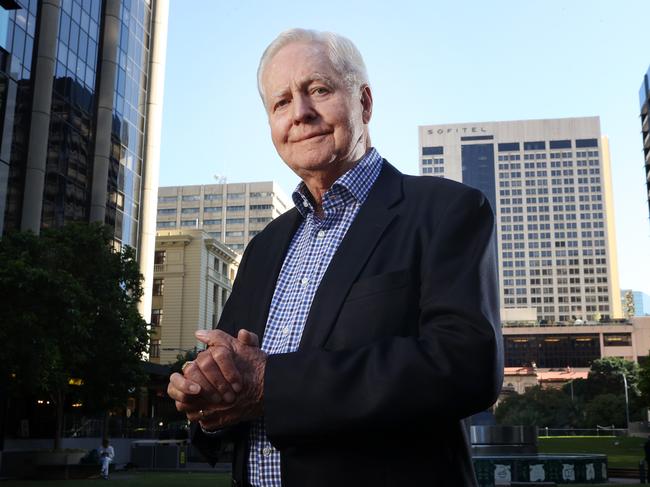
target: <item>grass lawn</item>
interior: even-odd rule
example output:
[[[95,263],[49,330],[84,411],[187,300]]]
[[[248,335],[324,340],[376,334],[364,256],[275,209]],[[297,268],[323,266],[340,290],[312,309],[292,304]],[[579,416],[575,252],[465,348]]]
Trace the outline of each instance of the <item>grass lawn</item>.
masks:
[[[119,472],[111,475],[108,484],[101,479],[73,480],[45,480],[23,481],[4,481],[0,482],[1,487],[96,487],[104,485],[115,485],[121,487],[231,487],[231,478],[230,474],[208,473],[193,473],[183,472],[177,473],[141,472]]]
[[[646,438],[628,437],[540,437],[538,441],[539,452],[551,454],[556,453],[593,453],[606,454],[608,457],[608,463],[610,467],[621,468],[638,468],[640,459],[641,461],[644,457],[643,445]]]

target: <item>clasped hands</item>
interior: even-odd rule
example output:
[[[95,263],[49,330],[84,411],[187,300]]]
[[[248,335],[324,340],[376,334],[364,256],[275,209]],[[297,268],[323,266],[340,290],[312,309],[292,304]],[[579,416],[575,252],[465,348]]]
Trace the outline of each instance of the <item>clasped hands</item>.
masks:
[[[242,329],[235,338],[220,330],[200,330],[194,333],[198,340],[208,345],[206,349],[198,354],[195,360],[185,364],[181,373],[171,374],[167,391],[169,396],[174,399],[177,410],[185,413],[189,421],[199,421],[204,430],[214,430],[260,417],[263,411],[264,374],[267,354],[260,349],[257,335]]]

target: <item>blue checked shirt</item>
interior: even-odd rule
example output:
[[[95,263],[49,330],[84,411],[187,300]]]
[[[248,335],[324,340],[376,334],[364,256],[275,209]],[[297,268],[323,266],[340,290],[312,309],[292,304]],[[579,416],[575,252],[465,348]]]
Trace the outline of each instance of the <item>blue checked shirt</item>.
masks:
[[[292,240],[280,272],[271,304],[261,349],[269,354],[293,352],[297,350],[311,305],[322,278],[332,258],[366,198],[382,167],[382,159],[373,147],[354,167],[339,178],[323,196],[323,219],[315,215],[313,206],[306,196],[307,189],[303,183],[299,184],[292,196],[298,210],[304,218]],[[250,425],[248,470],[250,485],[257,487],[281,487],[280,452],[274,449],[266,436],[263,417]]]

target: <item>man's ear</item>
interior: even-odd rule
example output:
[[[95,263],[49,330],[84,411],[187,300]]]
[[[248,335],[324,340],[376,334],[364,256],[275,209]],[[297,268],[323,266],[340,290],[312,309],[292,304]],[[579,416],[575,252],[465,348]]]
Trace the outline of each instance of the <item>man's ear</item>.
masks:
[[[368,124],[371,118],[372,114],[373,101],[372,94],[371,90],[369,85],[365,84],[361,86],[360,93],[361,97],[360,101],[362,106],[362,119],[364,124]]]

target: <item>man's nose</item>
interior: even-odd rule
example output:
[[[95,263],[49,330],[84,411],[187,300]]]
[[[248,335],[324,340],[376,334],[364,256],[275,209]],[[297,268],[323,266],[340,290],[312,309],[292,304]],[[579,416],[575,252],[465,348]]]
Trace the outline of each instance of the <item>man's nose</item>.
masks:
[[[294,124],[307,122],[313,120],[316,116],[316,112],[314,107],[312,101],[309,96],[303,95],[295,96],[292,104]]]

